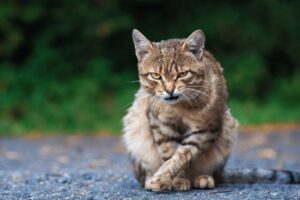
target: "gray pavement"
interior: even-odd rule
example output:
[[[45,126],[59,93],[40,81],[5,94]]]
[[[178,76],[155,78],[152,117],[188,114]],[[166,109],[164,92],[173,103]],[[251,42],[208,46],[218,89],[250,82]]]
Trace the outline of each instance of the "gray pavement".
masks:
[[[294,199],[300,199],[300,185],[244,184],[224,184],[212,190],[193,190],[186,192],[171,192],[157,193],[146,191],[139,186],[132,173],[130,164],[119,137],[77,136],[43,138],[0,139],[0,199],[84,199],[88,200],[99,199],[194,199]],[[254,167],[296,170],[300,171],[300,131],[292,131],[287,133],[248,133],[240,134],[237,144],[229,161],[227,167],[231,168]]]

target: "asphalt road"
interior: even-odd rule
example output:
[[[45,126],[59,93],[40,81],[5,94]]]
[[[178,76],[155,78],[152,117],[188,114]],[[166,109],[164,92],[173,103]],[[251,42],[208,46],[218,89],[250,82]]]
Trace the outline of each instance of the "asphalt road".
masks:
[[[211,199],[300,199],[300,185],[242,184],[223,185],[211,190],[193,190],[186,192],[171,192],[157,193],[146,191],[139,186],[134,177],[125,150],[118,137],[109,137],[66,136],[62,137],[42,138],[0,139],[0,199],[50,199],[83,199],[87,200],[100,199]],[[286,133],[251,133],[241,134],[227,167],[231,168],[254,167],[296,170],[300,171],[300,130]]]

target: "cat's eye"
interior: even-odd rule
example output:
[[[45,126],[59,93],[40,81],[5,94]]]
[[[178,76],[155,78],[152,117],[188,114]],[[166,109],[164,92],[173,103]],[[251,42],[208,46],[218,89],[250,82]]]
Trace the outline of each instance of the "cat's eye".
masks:
[[[158,80],[162,78],[161,77],[160,74],[156,73],[151,73],[150,76],[154,79]]]
[[[189,73],[188,71],[183,71],[185,72],[181,72],[178,74],[178,78],[182,78],[186,77]]]

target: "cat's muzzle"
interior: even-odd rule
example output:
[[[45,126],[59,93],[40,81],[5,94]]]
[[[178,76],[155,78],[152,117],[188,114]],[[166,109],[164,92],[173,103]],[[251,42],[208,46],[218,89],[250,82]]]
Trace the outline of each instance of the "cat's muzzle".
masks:
[[[173,95],[175,94],[171,95],[167,96],[169,97],[164,97],[164,99],[167,103],[171,104],[175,104],[177,101],[179,97],[179,95]]]

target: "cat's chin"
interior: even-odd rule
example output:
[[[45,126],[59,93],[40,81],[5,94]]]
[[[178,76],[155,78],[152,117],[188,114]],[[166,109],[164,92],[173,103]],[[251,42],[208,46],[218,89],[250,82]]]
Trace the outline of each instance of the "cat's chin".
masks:
[[[174,99],[176,98],[171,98],[173,99],[164,99],[165,102],[170,105],[174,105],[179,102],[178,98]]]

